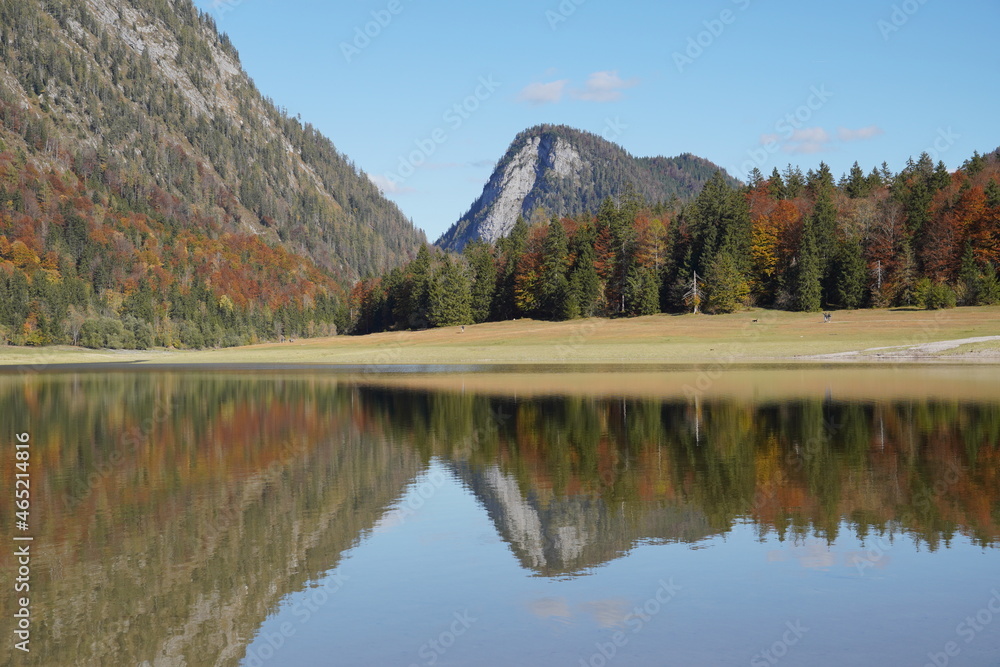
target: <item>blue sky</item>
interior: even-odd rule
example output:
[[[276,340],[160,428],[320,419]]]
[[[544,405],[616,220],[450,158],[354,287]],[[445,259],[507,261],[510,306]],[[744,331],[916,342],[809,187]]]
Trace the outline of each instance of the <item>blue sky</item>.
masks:
[[[510,0],[500,3],[417,0],[365,0],[353,3],[316,0],[194,0],[232,38],[247,71],[264,94],[321,130],[383,189],[432,241],[456,221],[479,195],[493,167],[518,132],[539,123],[561,123],[607,136],[637,156],[693,154],[708,158],[742,178],[753,165],[766,174],[791,162],[807,170],[826,160],[838,177],[857,160],[866,171],[886,160],[894,171],[925,150],[955,169],[976,150],[988,151],[1000,146],[1000,49],[995,48],[1000,6],[995,0],[844,0],[836,3],[775,0],[724,0],[661,3],[600,0]]]

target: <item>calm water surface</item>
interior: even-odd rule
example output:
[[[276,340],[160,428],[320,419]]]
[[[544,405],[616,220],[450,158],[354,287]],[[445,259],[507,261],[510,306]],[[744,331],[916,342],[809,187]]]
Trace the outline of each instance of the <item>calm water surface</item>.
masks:
[[[0,434],[32,433],[33,649],[27,657],[13,650],[14,595],[0,595],[0,665],[567,665],[1000,665],[1000,375],[995,370],[924,368],[884,376],[847,369],[742,371],[697,387],[696,376],[641,374],[620,376],[562,375],[547,383],[525,375],[391,378],[312,373],[103,373],[0,375]],[[6,509],[15,472],[10,441],[0,462]],[[14,573],[13,548],[0,549],[2,572]],[[14,516],[0,512],[0,531],[9,545]]]

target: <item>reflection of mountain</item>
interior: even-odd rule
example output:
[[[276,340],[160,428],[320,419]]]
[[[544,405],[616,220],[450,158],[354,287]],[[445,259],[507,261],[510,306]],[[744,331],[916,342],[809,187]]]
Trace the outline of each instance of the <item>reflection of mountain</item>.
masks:
[[[556,576],[575,573],[598,566],[623,555],[639,542],[694,542],[714,533],[704,515],[695,508],[683,505],[656,503],[637,509],[622,502],[609,505],[603,498],[586,495],[557,495],[535,488],[524,493],[515,478],[495,465],[475,470],[467,464],[456,464],[453,471],[472,491],[487,510],[500,535],[509,545],[523,567],[545,576]]]
[[[259,627],[281,599],[337,566],[343,552],[357,543],[423,466],[412,449],[394,446],[375,429],[358,428],[350,417],[350,390],[295,381],[122,375],[30,380],[12,391],[0,384],[0,420],[8,427],[11,415],[31,413],[35,431],[38,528],[32,594],[36,625],[31,655],[17,657],[17,665],[236,665]],[[139,446],[126,445],[120,436],[147,419],[155,403],[171,405]],[[3,636],[12,636],[9,596],[0,597]],[[10,641],[0,651],[1,664],[15,663]],[[92,471],[98,473],[91,488],[81,487]],[[0,528],[5,536],[11,533],[6,515]],[[12,563],[3,560],[0,566],[7,573]]]
[[[781,401],[717,398],[696,402],[681,398],[659,400],[615,399],[574,395],[519,398],[364,386],[358,390],[373,421],[386,420],[411,433],[423,453],[455,462],[469,487],[475,491],[524,565],[541,572],[569,572],[604,562],[643,539],[686,539],[729,530],[738,521],[752,519],[762,532],[835,538],[845,521],[861,536],[895,526],[934,549],[961,533],[983,546],[1000,543],[1000,402],[880,397],[877,402],[830,400],[825,392],[810,398]]]
[[[608,399],[582,396],[517,398],[346,385],[329,376],[283,376],[97,373],[61,376],[0,377],[0,434],[32,429],[32,531],[36,539],[31,591],[37,644],[17,664],[236,665],[263,621],[286,596],[319,579],[365,536],[433,456],[445,462],[487,509],[499,533],[524,568],[544,576],[565,576],[599,566],[650,540],[692,542],[727,531],[738,521],[753,520],[761,532],[833,538],[845,524],[860,535],[892,529],[936,549],[960,533],[986,547],[1000,542],[1000,403],[881,398],[878,402],[836,402],[820,396],[789,401]],[[12,596],[0,596],[0,635],[12,637]],[[14,457],[0,456],[0,479],[14,479]],[[12,535],[13,513],[0,511],[0,535]],[[0,571],[12,572],[12,550],[0,550]],[[0,648],[0,664],[16,661],[9,641]]]

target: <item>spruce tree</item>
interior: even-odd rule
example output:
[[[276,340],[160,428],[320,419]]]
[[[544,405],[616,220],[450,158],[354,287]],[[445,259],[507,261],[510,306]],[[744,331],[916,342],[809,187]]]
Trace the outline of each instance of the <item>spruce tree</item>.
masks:
[[[473,322],[480,323],[489,320],[497,286],[497,269],[491,247],[480,240],[475,240],[465,247],[464,254],[469,263],[472,274],[471,299],[471,309]]]
[[[442,266],[433,276],[429,290],[429,318],[432,325],[437,327],[468,324],[472,323],[470,288],[469,280],[462,264],[446,255]]]
[[[870,191],[869,181],[861,169],[857,161],[852,166],[846,183],[845,190],[846,194],[852,199],[857,199],[867,196]]]
[[[493,306],[492,319],[502,321],[513,319],[521,315],[515,304],[515,278],[518,263],[524,253],[527,244],[528,228],[526,221],[519,215],[508,235],[498,240],[496,248],[499,261],[499,265],[497,281],[497,291]]]
[[[814,208],[808,222],[813,234],[812,241],[815,247],[822,290],[821,301],[829,303],[834,301],[833,263],[837,250],[836,227],[837,212],[833,200],[833,186],[822,177],[822,169],[816,180]]]
[[[399,310],[396,314],[397,320],[401,321],[406,329],[421,329],[429,327],[429,293],[432,275],[432,260],[429,247],[423,243],[418,250],[417,257],[410,263],[399,303]]]
[[[557,218],[553,218],[550,222],[543,246],[542,268],[539,286],[539,301],[543,316],[552,319],[562,319],[566,318],[565,303],[568,294],[569,284],[567,277],[568,249],[568,242],[565,229]]]
[[[811,225],[808,221],[803,232],[802,240],[799,250],[795,288],[795,300],[797,309],[806,312],[812,312],[820,310],[822,293],[821,288],[821,279],[820,260],[814,237],[815,233]]]
[[[777,200],[785,199],[786,195],[785,186],[777,167],[774,167],[768,181],[768,189],[771,196]]]
[[[864,297],[867,279],[866,265],[863,256],[860,242],[854,240],[839,242],[834,274],[836,303],[846,309],[855,309],[861,306]]]
[[[749,284],[738,263],[729,252],[723,251],[716,256],[711,263],[705,276],[705,310],[714,313],[731,313],[746,305],[749,294]]]
[[[571,252],[575,257],[574,263],[569,275],[571,293],[575,296],[578,316],[590,317],[595,313],[600,292],[600,280],[596,270],[595,261],[595,230],[593,226],[588,224],[578,230],[571,244]]]

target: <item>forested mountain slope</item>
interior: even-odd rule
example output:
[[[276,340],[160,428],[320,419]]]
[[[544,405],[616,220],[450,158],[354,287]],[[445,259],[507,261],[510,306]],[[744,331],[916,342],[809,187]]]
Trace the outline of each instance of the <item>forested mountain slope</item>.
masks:
[[[0,328],[0,337],[23,343],[71,342],[79,339],[79,318],[119,332],[113,321],[125,324],[125,338],[149,338],[152,344],[227,344],[259,337],[302,334],[333,322],[341,282],[388,269],[408,259],[425,238],[330,141],[309,124],[290,117],[261,95],[241,67],[235,48],[189,0],[22,0],[0,2]]]

